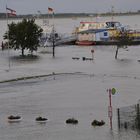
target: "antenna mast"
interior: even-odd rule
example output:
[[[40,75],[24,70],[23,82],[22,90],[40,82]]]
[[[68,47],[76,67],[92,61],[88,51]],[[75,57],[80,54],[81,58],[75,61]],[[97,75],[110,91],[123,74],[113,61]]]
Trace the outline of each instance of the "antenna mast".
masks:
[[[112,18],[112,22],[114,19],[114,6],[112,6],[111,8]]]

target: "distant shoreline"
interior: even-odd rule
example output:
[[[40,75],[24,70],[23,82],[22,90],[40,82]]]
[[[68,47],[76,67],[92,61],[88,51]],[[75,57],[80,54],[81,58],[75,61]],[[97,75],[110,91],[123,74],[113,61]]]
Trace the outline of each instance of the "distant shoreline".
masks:
[[[136,12],[132,12],[120,13],[99,13],[101,14],[95,13],[54,13],[55,18],[77,18],[86,17],[84,18],[89,17],[95,17],[99,16],[100,17],[115,16],[129,16],[136,15],[140,15],[140,11]],[[44,14],[36,15],[38,14],[34,15],[32,14],[28,14],[26,15],[18,15],[15,17],[9,17],[9,19],[15,19],[30,18],[40,18],[40,19],[44,18],[48,18],[48,14]],[[0,20],[2,19],[6,19],[6,14],[4,13],[0,13]],[[50,15],[49,15],[50,17],[52,16]]]

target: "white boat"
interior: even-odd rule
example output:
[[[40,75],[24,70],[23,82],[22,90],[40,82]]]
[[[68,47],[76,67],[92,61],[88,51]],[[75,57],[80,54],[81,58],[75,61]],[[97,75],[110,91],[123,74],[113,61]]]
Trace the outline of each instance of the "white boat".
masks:
[[[125,26],[120,23],[121,22],[115,21],[98,22],[91,22],[93,21],[89,22],[85,21],[86,22],[81,21],[79,26],[75,30],[75,34],[77,35],[77,39],[76,44],[81,45],[86,45],[84,44],[88,45],[99,44],[102,42],[105,43],[103,42],[108,42],[112,43],[112,41],[114,41],[116,37],[120,32],[120,31],[123,32],[127,31],[128,33],[130,30],[128,26]]]
[[[54,26],[55,25],[50,25],[48,20],[43,20],[43,25],[42,23],[41,27],[43,30],[42,37],[41,35],[40,41],[40,45],[44,47],[48,47],[53,45],[53,40],[55,43],[55,45],[57,45],[56,42],[60,40],[61,39],[61,35],[58,33],[57,32]]]

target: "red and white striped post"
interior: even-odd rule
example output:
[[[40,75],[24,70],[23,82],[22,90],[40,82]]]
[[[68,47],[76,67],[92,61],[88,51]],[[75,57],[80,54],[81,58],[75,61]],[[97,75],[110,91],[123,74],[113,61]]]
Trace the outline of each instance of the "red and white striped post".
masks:
[[[110,120],[110,127],[112,130],[112,120],[113,116],[112,107],[112,94],[113,96],[116,92],[116,89],[114,88],[106,90],[109,92],[109,101],[108,112],[108,116]]]
[[[109,94],[109,101],[108,114],[110,121],[110,127],[112,130],[112,119],[113,115],[112,110],[112,100],[111,95],[112,93],[112,89],[110,89],[108,90]]]

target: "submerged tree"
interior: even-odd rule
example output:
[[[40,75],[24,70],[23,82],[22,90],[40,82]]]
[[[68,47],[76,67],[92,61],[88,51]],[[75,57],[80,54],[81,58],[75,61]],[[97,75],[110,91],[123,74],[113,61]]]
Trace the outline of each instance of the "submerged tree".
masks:
[[[115,55],[115,59],[117,59],[118,55],[118,52],[120,48],[127,48],[127,46],[131,44],[132,40],[133,40],[132,37],[130,37],[129,33],[126,31],[122,32],[118,32],[120,33],[116,36],[117,46],[117,47]]]
[[[20,22],[16,24],[12,22],[12,23],[8,25],[8,30],[4,35],[4,39],[7,39],[9,42],[10,47],[16,50],[19,49],[22,51],[22,56],[24,56],[24,53],[25,49],[29,50],[31,53],[32,55],[33,51],[36,51],[39,45],[39,38],[41,37],[43,29],[39,27],[39,26],[35,24],[35,19],[23,19],[22,22]]]

